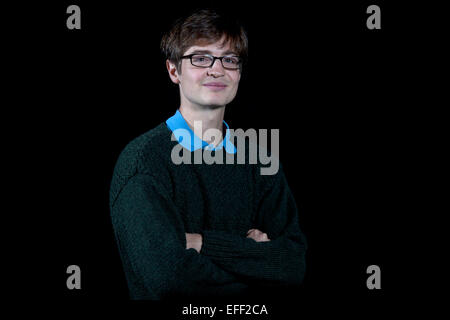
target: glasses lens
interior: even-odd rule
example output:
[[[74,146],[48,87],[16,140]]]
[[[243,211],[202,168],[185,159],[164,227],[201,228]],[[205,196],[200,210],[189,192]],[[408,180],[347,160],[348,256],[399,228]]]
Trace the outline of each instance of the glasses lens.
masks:
[[[203,55],[193,55],[191,59],[193,65],[201,67],[208,67],[211,65],[213,58],[209,56]]]
[[[240,61],[239,57],[235,56],[232,56],[228,57],[224,57],[222,60],[222,61],[224,68],[235,69],[239,68]]]

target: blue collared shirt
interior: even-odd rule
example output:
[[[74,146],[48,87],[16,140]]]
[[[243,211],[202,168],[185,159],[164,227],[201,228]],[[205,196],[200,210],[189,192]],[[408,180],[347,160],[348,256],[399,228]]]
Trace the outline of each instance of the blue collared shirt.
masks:
[[[225,151],[228,153],[236,153],[236,148],[231,141],[229,127],[227,123],[223,121],[226,127],[226,133],[224,138],[217,147],[204,141],[200,138],[196,136],[178,109],[175,114],[166,121],[167,126],[173,133],[178,142],[185,148],[191,151],[191,152],[201,148],[203,149],[206,148],[209,150],[217,150],[222,149],[225,145]],[[186,135],[192,138],[190,139],[185,139]]]

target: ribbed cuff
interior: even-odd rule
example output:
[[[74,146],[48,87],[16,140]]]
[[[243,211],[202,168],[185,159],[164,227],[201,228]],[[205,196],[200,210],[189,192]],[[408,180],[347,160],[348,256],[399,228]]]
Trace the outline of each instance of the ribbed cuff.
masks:
[[[244,239],[238,236],[223,232],[219,231],[203,231],[202,234],[203,239],[202,242],[202,247],[200,253],[206,255],[216,257],[228,258],[237,257],[241,256],[242,252],[243,241]]]
[[[270,242],[257,242],[251,239],[228,233],[219,231],[203,231],[203,244],[200,253],[210,258],[223,266],[225,266],[227,270],[256,279],[262,279],[271,280],[277,282],[283,277],[283,260],[282,258],[284,250],[279,248]]]

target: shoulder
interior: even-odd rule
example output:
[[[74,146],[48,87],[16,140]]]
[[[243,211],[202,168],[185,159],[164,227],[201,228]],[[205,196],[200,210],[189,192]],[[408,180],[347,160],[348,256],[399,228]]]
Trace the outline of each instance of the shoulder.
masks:
[[[134,173],[137,172],[144,173],[149,163],[159,163],[168,149],[169,151],[171,147],[171,133],[164,122],[162,123],[156,127],[137,137],[128,143],[119,156],[116,166],[125,166],[130,173]]]
[[[172,147],[171,132],[167,125],[163,122],[156,127],[135,138],[127,144],[119,156],[115,166],[111,183],[111,191],[113,198],[131,178],[138,174],[145,174],[154,176],[163,174],[166,160],[170,158],[170,151]]]

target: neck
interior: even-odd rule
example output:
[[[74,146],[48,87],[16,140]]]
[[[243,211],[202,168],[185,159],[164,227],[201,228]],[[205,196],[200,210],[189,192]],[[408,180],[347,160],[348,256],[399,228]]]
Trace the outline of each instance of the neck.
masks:
[[[222,138],[218,141],[213,144],[218,145],[222,141],[224,134],[224,127],[223,122],[225,110],[225,106],[217,108],[207,108],[199,109],[190,108],[182,104],[179,109],[179,110],[183,117],[186,121],[191,129],[193,130],[195,135],[202,138],[206,130],[211,129],[215,129],[219,130],[222,134]],[[194,126],[194,121],[201,121],[201,129],[198,125]],[[202,139],[209,143],[212,141],[206,141],[209,139]]]

